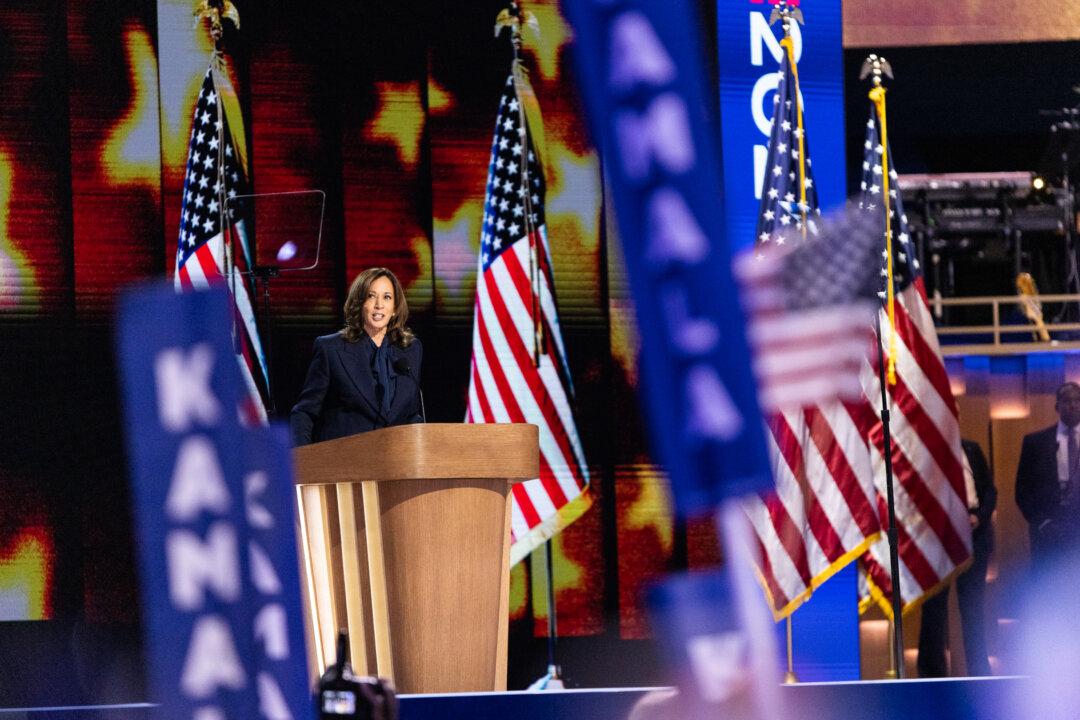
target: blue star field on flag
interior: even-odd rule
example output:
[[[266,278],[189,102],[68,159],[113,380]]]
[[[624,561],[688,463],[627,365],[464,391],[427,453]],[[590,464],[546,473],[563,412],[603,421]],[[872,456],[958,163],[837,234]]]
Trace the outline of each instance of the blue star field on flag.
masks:
[[[528,241],[527,230],[534,230],[545,225],[543,202],[545,194],[544,178],[536,158],[531,139],[522,131],[520,106],[511,77],[507,80],[500,102],[495,135],[491,152],[486,190],[481,245],[482,270],[487,270],[499,255],[517,241]],[[525,188],[523,171],[528,176],[529,192]]]
[[[898,187],[898,175],[890,165],[889,172],[889,197],[891,228],[894,242],[894,255],[893,270],[895,287],[893,291],[900,294],[921,272],[916,250],[908,229],[907,221]],[[877,217],[878,227],[884,228],[883,207],[884,209],[882,155],[885,150],[880,141],[880,135],[873,107],[866,128],[862,169],[861,191],[859,207]],[[888,256],[883,248],[880,252],[881,264],[881,286],[878,296],[884,301],[886,297],[886,275],[885,262]],[[882,235],[882,245],[884,248],[884,235]],[[889,148],[889,158],[893,156]]]
[[[804,130],[800,127],[797,83],[786,51],[781,62],[779,85],[774,97],[774,108],[757,231],[757,245],[769,243],[783,244],[787,235],[785,231],[792,228],[803,232],[804,218],[808,219],[806,231],[814,232],[813,217],[820,214],[816,190],[813,180],[808,142]],[[805,158],[805,203],[800,192],[800,140]]]
[[[227,122],[223,113],[219,114],[218,97],[214,87],[212,73],[209,69],[204,78],[194,116],[186,170],[177,254],[177,268],[182,267],[199,247],[221,232],[222,209],[220,205],[224,182],[224,195],[229,198],[247,194],[245,178],[240,171],[227,124],[222,132],[222,124]],[[218,169],[223,162],[224,174]]]

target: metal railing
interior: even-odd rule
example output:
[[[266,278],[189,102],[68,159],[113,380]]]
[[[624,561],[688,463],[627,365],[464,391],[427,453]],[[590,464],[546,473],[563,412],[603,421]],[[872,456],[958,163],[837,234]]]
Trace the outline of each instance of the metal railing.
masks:
[[[943,308],[956,307],[975,307],[990,306],[992,321],[990,325],[937,325],[937,334],[942,339],[941,348],[945,356],[977,354],[998,355],[1080,349],[1080,322],[1057,323],[1044,321],[1043,327],[1051,334],[1051,341],[1038,340],[1039,326],[1033,322],[1002,325],[1002,307],[1022,306],[1027,299],[1017,296],[980,296],[945,298],[930,298],[929,303],[936,322],[940,322]],[[1045,306],[1049,303],[1080,303],[1080,294],[1057,294],[1053,295],[1039,295],[1037,299]],[[946,340],[951,336],[985,336],[989,341],[957,344],[948,344]],[[1077,334],[1077,339],[1054,339],[1054,333],[1064,333]],[[1026,334],[1028,338],[1013,340],[1003,339],[1003,336],[1021,336]],[[1021,309],[1019,315],[1024,316]]]

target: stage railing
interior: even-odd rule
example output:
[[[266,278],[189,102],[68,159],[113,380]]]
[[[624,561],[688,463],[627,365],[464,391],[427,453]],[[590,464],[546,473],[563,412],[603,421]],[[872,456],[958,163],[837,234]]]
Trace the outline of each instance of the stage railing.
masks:
[[[1080,349],[1080,322],[1060,322],[1044,321],[1042,326],[1052,336],[1048,342],[1039,339],[1039,325],[1034,322],[1003,322],[1003,308],[1018,307],[1030,302],[1029,298],[1014,296],[979,296],[944,298],[930,298],[930,306],[936,322],[943,355],[950,356],[979,354],[984,355],[1005,355],[1023,353]],[[988,307],[991,313],[991,323],[980,325],[962,325],[940,324],[944,309],[955,307]],[[1080,294],[1038,295],[1038,301],[1044,305],[1077,303],[1080,308]],[[1026,318],[1022,309],[1009,314],[1006,320]]]

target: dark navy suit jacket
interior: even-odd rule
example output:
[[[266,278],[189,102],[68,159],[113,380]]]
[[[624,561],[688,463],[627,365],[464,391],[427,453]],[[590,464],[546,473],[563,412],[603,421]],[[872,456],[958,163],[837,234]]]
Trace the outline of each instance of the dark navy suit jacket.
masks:
[[[353,342],[346,342],[339,332],[315,339],[313,358],[300,397],[290,413],[293,444],[297,446],[346,436],[388,426],[421,422],[420,373],[423,347],[417,338],[406,348],[390,345],[391,374],[397,377],[389,417],[382,417],[376,397],[376,385],[371,369],[371,347],[366,338]]]
[[[1024,437],[1016,476],[1015,497],[1018,506],[1029,525],[1032,554],[1036,557],[1054,549],[1051,542],[1039,530],[1046,520],[1056,520],[1060,506],[1061,496],[1057,467],[1057,424],[1043,430],[1029,434]]]

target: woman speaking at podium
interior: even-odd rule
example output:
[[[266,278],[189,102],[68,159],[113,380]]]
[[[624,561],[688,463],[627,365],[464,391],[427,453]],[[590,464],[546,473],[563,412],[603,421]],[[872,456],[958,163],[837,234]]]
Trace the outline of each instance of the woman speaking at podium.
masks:
[[[400,282],[389,269],[378,267],[361,271],[351,284],[344,306],[345,326],[341,331],[315,339],[313,358],[300,396],[290,413],[293,442],[296,446],[337,438],[388,426],[422,422],[422,402],[419,385],[422,345],[407,327],[408,305]]]

